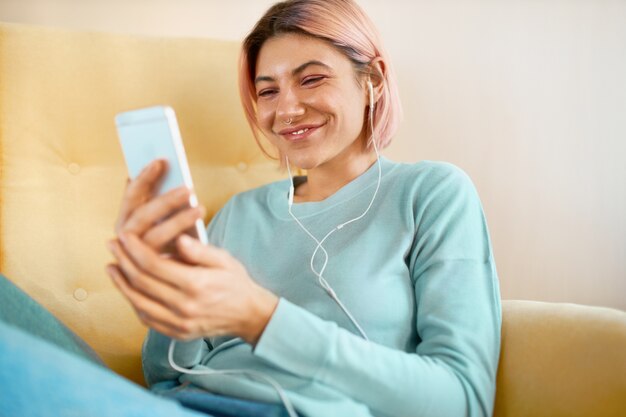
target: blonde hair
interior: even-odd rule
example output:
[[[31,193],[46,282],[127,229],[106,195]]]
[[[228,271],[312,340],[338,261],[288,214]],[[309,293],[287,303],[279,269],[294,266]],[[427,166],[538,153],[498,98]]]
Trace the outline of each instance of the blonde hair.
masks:
[[[358,73],[370,74],[381,78],[383,87],[381,96],[376,103],[373,119],[374,131],[372,137],[376,139],[378,148],[382,149],[390,143],[400,121],[402,112],[395,75],[388,56],[384,49],[379,35],[373,23],[360,7],[352,0],[288,0],[273,5],[258,22],[243,42],[239,62],[239,92],[245,115],[260,148],[267,156],[272,157],[262,145],[259,136],[260,128],[258,124],[256,110],[256,92],[254,81],[256,74],[256,62],[262,46],[269,38],[288,33],[295,33],[313,37],[327,41],[345,55],[352,63]],[[378,58],[382,59],[384,66],[382,75],[370,64]]]

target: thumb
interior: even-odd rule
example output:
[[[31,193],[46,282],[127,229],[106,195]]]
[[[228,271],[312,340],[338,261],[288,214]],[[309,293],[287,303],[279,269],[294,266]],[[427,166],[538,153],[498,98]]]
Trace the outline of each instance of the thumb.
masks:
[[[210,245],[205,245],[198,240],[191,237],[185,234],[181,234],[176,241],[176,246],[179,256],[186,262],[192,264],[213,267],[223,267],[228,264],[229,256],[227,252],[217,247]]]

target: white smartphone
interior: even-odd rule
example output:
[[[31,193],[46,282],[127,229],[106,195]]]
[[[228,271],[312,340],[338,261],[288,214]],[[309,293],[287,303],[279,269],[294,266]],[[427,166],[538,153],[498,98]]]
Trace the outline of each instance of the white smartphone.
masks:
[[[183,186],[193,190],[191,175],[174,111],[170,106],[155,106],[124,112],[116,115],[115,120],[117,130],[130,178],[134,179],[150,163],[156,159],[163,159],[167,161],[167,172],[158,186],[157,195],[163,194],[172,189]],[[205,226],[202,219],[198,219],[194,227],[186,233],[196,238],[204,244],[208,244]],[[196,195],[192,193],[189,202],[189,207],[196,207],[198,203]]]

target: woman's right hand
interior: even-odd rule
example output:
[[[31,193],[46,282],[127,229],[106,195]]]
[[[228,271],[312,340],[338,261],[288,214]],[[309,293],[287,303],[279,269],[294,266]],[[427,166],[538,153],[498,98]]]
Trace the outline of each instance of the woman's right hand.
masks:
[[[156,160],[151,163],[133,180],[128,182],[123,197],[118,217],[114,227],[117,235],[121,233],[131,233],[140,237],[147,245],[160,252],[176,238],[194,225],[197,220],[204,217],[205,211],[204,207],[200,206],[193,208],[189,207],[189,201],[192,191],[183,186],[172,190],[160,196],[154,196],[156,186],[168,168],[165,160]]]

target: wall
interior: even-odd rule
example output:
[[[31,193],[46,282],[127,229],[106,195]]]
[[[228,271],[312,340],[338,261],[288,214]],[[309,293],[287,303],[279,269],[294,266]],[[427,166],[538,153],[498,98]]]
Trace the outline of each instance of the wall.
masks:
[[[515,0],[500,2],[486,0],[394,1],[361,0],[362,5],[378,25],[398,71],[406,117],[397,139],[385,153],[393,159],[408,161],[430,159],[451,161],[466,170],[477,185],[487,214],[499,271],[503,298],[513,298],[586,303],[626,309],[626,167],[626,81],[626,1],[593,0]],[[94,30],[165,36],[192,36],[240,39],[272,1],[160,0],[0,0],[0,20]]]

